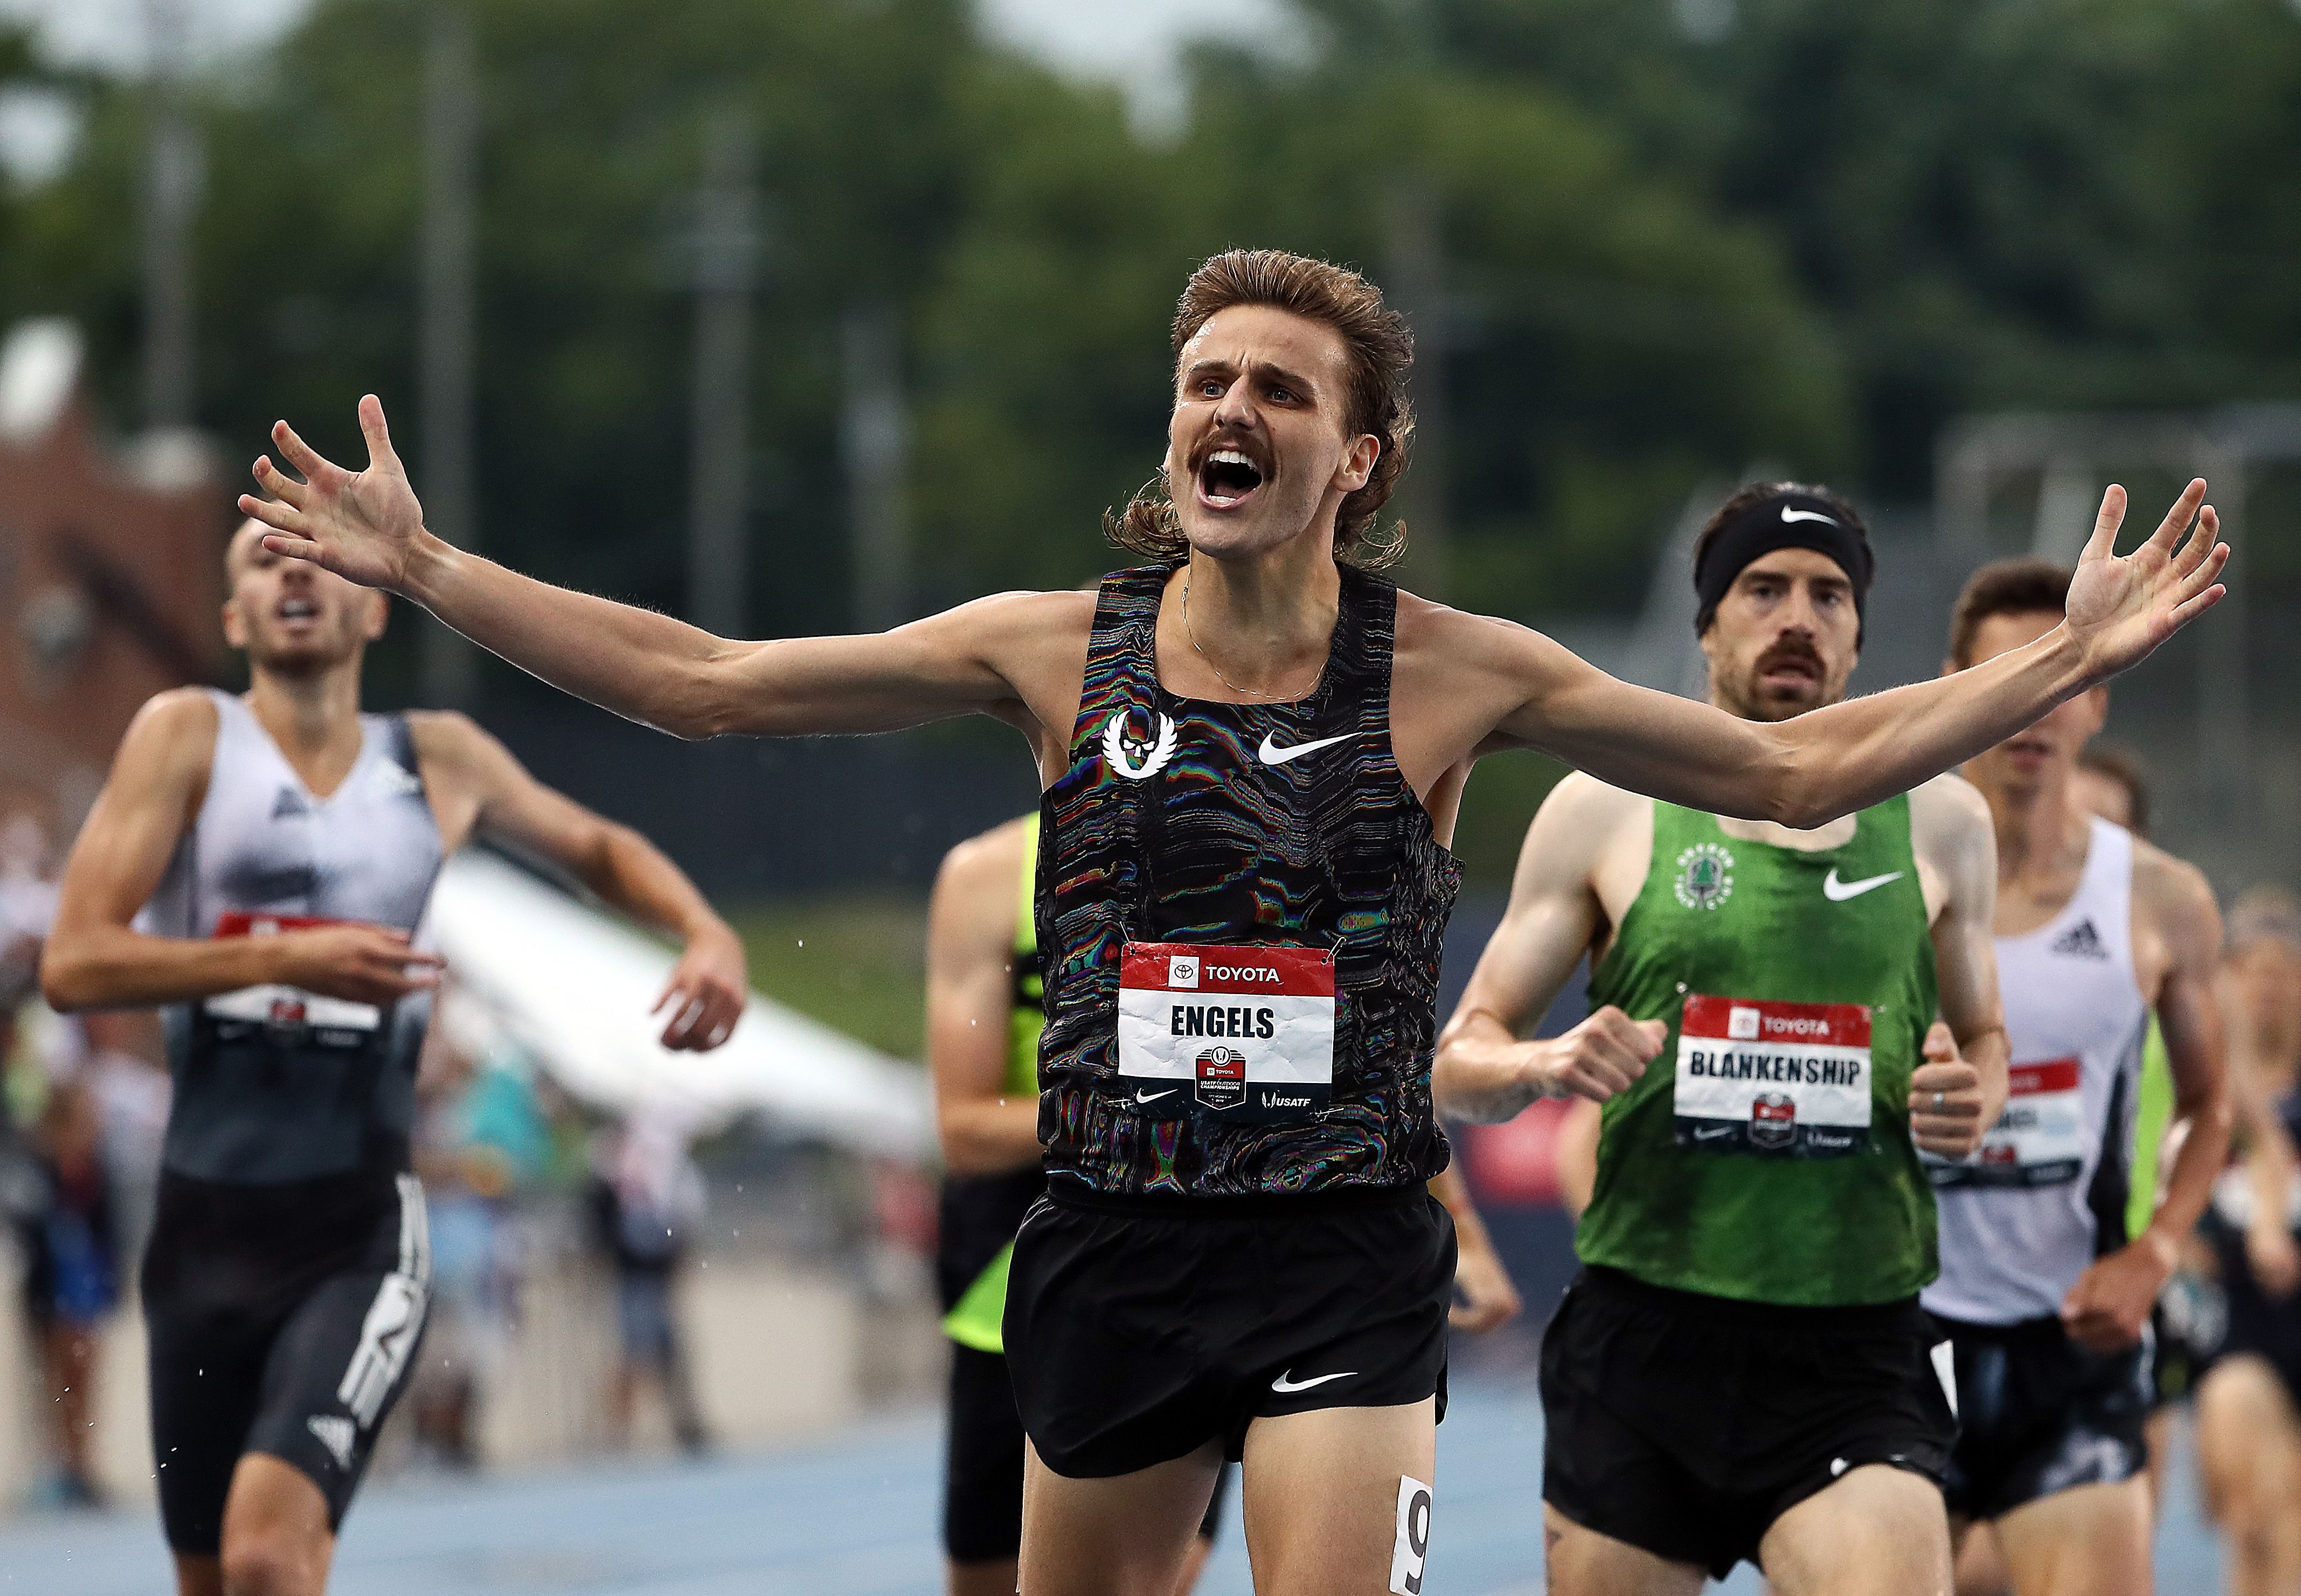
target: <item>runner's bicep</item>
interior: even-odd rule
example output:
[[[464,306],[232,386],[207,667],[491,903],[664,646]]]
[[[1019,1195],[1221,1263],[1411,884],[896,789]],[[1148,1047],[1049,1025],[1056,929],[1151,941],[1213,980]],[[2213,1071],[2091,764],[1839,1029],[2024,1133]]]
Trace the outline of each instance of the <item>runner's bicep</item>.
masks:
[[[966,1099],[989,1100],[1002,1095],[1010,1046],[1010,1017],[1015,1003],[1013,965],[1020,850],[994,846],[995,839],[961,845],[943,864],[930,904],[927,946],[926,1047],[930,1074],[939,1105]]]
[[[190,821],[194,798],[203,780],[213,739],[213,710],[204,706],[207,727],[202,741],[196,709],[164,707],[156,700],[137,716],[116,756],[113,769],[73,846],[63,878],[55,924],[59,934],[90,926],[127,926],[156,890]]]
[[[1586,778],[1569,777],[1548,795],[1526,834],[1503,919],[1483,952],[1458,1012],[1490,1013],[1515,1033],[1539,1019],[1598,935],[1604,914],[1591,882],[1599,856],[1613,829],[1611,802],[1627,798]]]
[[[2229,1086],[2223,1017],[2211,976],[2177,963],[2168,973],[2159,996],[2156,1011],[2166,1048],[2167,1061],[2178,1103],[2187,1106],[2223,1095]]]

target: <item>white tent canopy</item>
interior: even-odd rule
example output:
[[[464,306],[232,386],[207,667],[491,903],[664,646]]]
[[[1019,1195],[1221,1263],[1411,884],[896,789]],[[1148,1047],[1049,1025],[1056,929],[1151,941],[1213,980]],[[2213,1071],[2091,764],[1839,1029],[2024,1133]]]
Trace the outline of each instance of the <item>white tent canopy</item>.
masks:
[[[760,1112],[791,1135],[817,1138],[863,1152],[924,1161],[933,1147],[931,1107],[924,1074],[755,992],[732,1037],[718,1049],[703,1054],[669,1052],[657,1043],[665,1018],[649,1013],[674,964],[673,955],[620,923],[496,856],[466,851],[448,863],[431,907],[431,935],[447,961],[453,984],[439,1022],[465,1046],[496,1027],[533,1055],[559,1084],[582,1100],[620,1113],[668,1113],[704,1131],[744,1112]]]

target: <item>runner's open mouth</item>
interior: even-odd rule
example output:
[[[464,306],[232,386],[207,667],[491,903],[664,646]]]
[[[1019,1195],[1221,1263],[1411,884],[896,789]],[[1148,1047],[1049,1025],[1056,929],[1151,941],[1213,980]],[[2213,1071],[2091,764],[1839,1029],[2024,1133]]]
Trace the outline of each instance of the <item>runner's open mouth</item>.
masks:
[[[1201,495],[1210,503],[1226,506],[1242,501],[1263,483],[1264,472],[1246,455],[1236,449],[1216,449],[1202,465],[1199,472]]]

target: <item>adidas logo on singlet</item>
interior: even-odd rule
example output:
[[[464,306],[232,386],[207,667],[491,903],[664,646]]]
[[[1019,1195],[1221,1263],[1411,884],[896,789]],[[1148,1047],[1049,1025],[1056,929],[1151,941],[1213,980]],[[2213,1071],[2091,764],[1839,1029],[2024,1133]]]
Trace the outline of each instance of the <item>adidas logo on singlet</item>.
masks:
[[[2058,937],[2051,945],[2049,951],[2054,955],[2104,961],[2110,957],[2093,922],[2088,917]]]
[[[275,799],[271,816],[273,820],[306,815],[311,810],[308,804],[292,787],[281,786]]]

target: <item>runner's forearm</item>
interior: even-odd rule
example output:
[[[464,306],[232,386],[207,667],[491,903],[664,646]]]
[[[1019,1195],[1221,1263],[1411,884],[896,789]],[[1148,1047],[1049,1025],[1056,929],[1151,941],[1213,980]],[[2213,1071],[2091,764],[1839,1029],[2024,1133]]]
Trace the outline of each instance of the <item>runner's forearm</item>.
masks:
[[[1534,653],[1535,674],[1549,685],[1502,726],[1504,734],[1544,750],[1611,785],[1719,815],[1812,829],[1904,792],[1996,745],[2088,685],[2079,648],[2065,630],[1951,675],[1820,708],[1775,724],[1749,722],[1709,706],[1625,684],[1568,656],[1566,682],[1556,681],[1561,651]]]
[[[629,827],[611,823],[602,828],[598,842],[584,858],[566,861],[586,885],[609,904],[636,921],[690,943],[702,937],[723,934],[732,940],[734,933],[685,874],[647,838]]]
[[[1491,1238],[1473,1201],[1457,1161],[1430,1179],[1427,1185],[1430,1195],[1440,1202],[1453,1218],[1459,1247],[1492,1250]]]
[[[279,979],[273,939],[246,937],[198,940],[150,936],[122,926],[106,926],[56,932],[46,944],[40,971],[44,998],[57,1011],[149,1007],[197,1000]]]
[[[1525,1046],[1495,1015],[1481,1008],[1460,1009],[1443,1032],[1433,1065],[1433,1094],[1436,1108],[1446,1117],[1475,1123],[1498,1123],[1510,1119],[1544,1094],[1538,1083],[1528,1079],[1524,1061]]]
[[[1785,785],[1795,817],[1788,823],[1810,827],[1870,806],[1958,765],[2024,729],[2088,685],[2078,645],[2064,627],[2032,644],[1951,675],[1848,701],[1778,723],[1769,729],[1788,742],[1792,756]]]
[[[2225,1082],[2216,1080],[2214,1090],[2181,1090],[2177,1081],[2176,1123],[2185,1127],[2174,1161],[2166,1177],[2163,1197],[2153,1213],[2149,1228],[2161,1232],[2177,1249],[2191,1233],[2211,1199],[2213,1187],[2226,1162],[2235,1116]]]
[[[544,583],[462,550],[425,533],[410,565],[404,594],[463,635],[555,687],[632,720],[684,737],[709,736],[716,729],[711,667],[737,647],[667,615]]]
[[[1036,1166],[1041,1161],[1042,1149],[1038,1138],[1039,1099],[1033,1096],[1001,1096],[990,1099],[960,1099],[938,1102],[938,1132],[948,1172],[963,1176],[995,1175]]]

